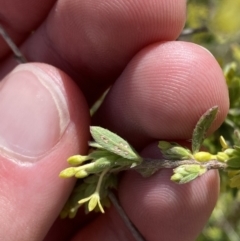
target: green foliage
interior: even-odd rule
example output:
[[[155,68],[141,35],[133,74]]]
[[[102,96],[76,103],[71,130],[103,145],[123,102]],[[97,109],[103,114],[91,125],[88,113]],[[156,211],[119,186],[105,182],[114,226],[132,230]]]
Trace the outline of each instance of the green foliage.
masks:
[[[172,160],[186,160],[194,158],[190,150],[177,144],[178,143],[172,143],[164,141],[159,141],[158,147],[159,147],[164,157],[164,158]]]
[[[206,131],[208,130],[215,118],[218,110],[218,107],[216,106],[208,110],[199,120],[195,128],[194,128],[192,140],[192,151],[194,154],[199,151],[205,138],[206,138]]]
[[[150,161],[141,157],[127,142],[116,134],[104,128],[95,126],[90,127],[91,134],[95,142],[90,142],[90,147],[94,147],[86,156],[76,155],[69,157],[68,161],[71,166],[62,171],[59,175],[62,178],[67,178],[76,177],[84,180],[74,190],[71,196],[62,211],[61,217],[74,217],[79,207],[85,204],[85,209],[88,213],[94,210],[104,212],[104,205],[108,204],[107,199],[109,189],[116,187],[116,174],[123,170],[128,170],[133,168],[145,177],[152,175],[161,168],[174,168],[171,180],[179,184],[184,184],[193,180],[202,175],[212,168],[229,170],[230,182],[231,188],[240,187],[240,145],[233,148],[229,147],[223,137],[219,138],[223,150],[215,155],[205,152],[199,151],[205,136],[209,128],[212,124],[218,112],[218,107],[216,106],[206,111],[200,118],[194,129],[192,139],[192,151],[176,143],[172,143],[165,141],[160,141],[158,146],[163,154],[163,159]]]
[[[137,162],[142,161],[140,157],[136,152],[129,144],[128,142],[127,142],[117,135],[101,127],[93,126],[95,127],[90,127],[90,131],[93,138],[98,144],[108,151],[116,154],[125,158],[137,161]]]
[[[108,190],[112,188],[116,188],[116,173],[124,169],[129,169],[141,163],[142,159],[138,154],[124,139],[104,128],[96,126],[90,127],[90,131],[94,141],[89,143],[89,147],[95,147],[89,151],[88,155],[84,156],[79,155],[75,155],[68,158],[68,162],[72,167],[67,168],[58,175],[62,178],[67,178],[74,177],[83,179],[83,182],[78,183],[66,204],[65,205],[61,213],[62,218],[68,217],[73,218],[76,214],[77,211],[83,204],[87,213],[94,210],[104,212],[103,206],[109,206],[108,196]]]
[[[207,168],[198,164],[194,164],[196,165],[182,165],[174,169],[173,170],[174,174],[171,176],[171,180],[180,184],[188,183],[189,182],[204,174],[207,170]]]

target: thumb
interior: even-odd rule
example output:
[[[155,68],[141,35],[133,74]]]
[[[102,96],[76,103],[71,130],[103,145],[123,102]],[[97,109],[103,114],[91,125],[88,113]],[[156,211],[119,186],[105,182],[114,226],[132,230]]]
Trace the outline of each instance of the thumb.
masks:
[[[63,180],[58,177],[59,172],[67,166],[66,159],[73,154],[86,152],[87,148],[89,117],[89,112],[83,96],[70,78],[56,68],[42,64],[25,64],[19,66],[1,81],[0,86],[0,114],[1,118],[0,127],[0,225],[0,240],[42,240],[58,215],[68,196],[74,183],[74,180]]]

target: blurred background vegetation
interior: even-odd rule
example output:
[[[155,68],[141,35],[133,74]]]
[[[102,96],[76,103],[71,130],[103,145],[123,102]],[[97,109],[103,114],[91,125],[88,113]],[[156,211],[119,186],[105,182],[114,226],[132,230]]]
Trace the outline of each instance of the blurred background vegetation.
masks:
[[[218,131],[205,141],[207,148],[213,153],[220,149],[218,138],[222,134],[231,146],[237,138],[234,134],[234,130],[240,130],[240,0],[188,0],[188,16],[185,28],[179,40],[194,42],[207,48],[215,57],[218,61],[224,72],[229,90],[230,98],[230,110],[227,118]],[[218,202],[208,222],[203,231],[196,241],[240,241],[240,191],[229,188],[227,179],[223,173],[221,176],[221,191]]]

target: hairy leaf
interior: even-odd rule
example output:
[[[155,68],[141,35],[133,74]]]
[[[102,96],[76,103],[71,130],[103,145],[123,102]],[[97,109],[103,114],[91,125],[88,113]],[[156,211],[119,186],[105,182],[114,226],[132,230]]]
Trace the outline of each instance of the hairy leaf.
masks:
[[[101,127],[95,126],[91,126],[90,129],[91,134],[94,140],[104,148],[109,151],[125,158],[138,161],[142,161],[140,157],[134,149],[123,139],[114,133],[108,130]]]
[[[215,106],[211,108],[203,114],[197,123],[195,128],[194,129],[192,137],[192,151],[194,154],[199,151],[199,150],[206,135],[206,133],[209,128],[213,122],[215,118],[218,111],[218,106]]]
[[[199,176],[198,173],[192,173],[182,178],[179,182],[179,184],[184,184],[189,182],[195,179]]]

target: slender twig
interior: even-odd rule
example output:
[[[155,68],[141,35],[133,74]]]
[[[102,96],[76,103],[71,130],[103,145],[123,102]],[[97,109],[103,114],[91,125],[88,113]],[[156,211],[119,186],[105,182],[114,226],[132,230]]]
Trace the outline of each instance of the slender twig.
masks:
[[[137,241],[146,241],[137,229],[129,219],[125,212],[119,203],[117,198],[116,197],[113,192],[109,191],[109,192],[108,196],[120,216],[131,233],[135,239]]]
[[[203,166],[207,168],[207,170],[214,169],[225,169],[227,168],[227,164],[223,162],[221,162],[217,160],[211,160],[204,162],[200,162],[194,159],[186,160],[172,160],[160,159],[156,159],[144,158],[141,164],[140,164],[133,168],[136,169],[148,169],[153,168],[153,167],[157,169],[166,168],[174,168],[183,165],[198,165]]]
[[[216,169],[223,170],[227,169],[227,164],[223,162],[221,162],[217,160],[212,160],[205,162],[200,162],[193,159],[191,160],[175,160],[157,159],[143,158],[143,161],[138,165],[131,169],[135,170],[140,173],[144,176],[149,176],[161,169],[166,168],[172,169],[178,167],[182,165],[199,165],[206,168],[207,170]]]
[[[12,40],[8,34],[0,24],[0,34],[8,45],[13,52],[14,55],[16,59],[19,63],[26,63],[27,61],[26,59],[19,49],[16,45]]]
[[[215,169],[222,170],[226,170],[227,168],[227,164],[223,162],[221,162],[217,160],[212,160],[204,162],[200,162],[194,159],[186,160],[177,160],[157,159],[143,158],[142,162],[138,165],[133,167],[132,168],[128,166],[116,168],[111,169],[109,172],[113,173],[117,173],[121,171],[132,170],[134,170],[138,172],[144,176],[149,176],[153,174],[157,171],[164,168],[172,169],[178,167],[182,165],[199,165],[206,168],[208,170]]]

